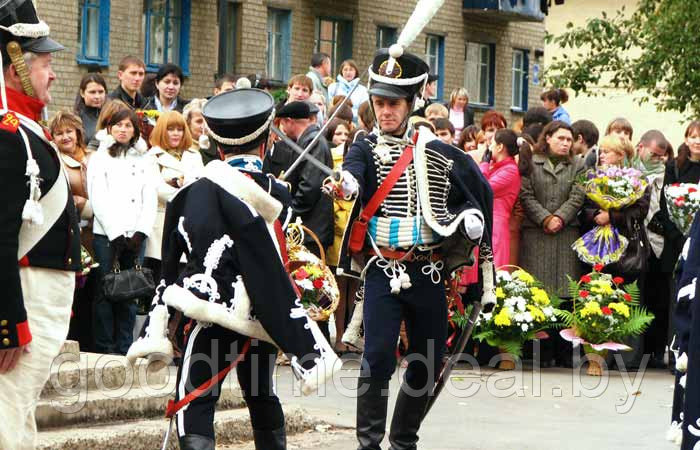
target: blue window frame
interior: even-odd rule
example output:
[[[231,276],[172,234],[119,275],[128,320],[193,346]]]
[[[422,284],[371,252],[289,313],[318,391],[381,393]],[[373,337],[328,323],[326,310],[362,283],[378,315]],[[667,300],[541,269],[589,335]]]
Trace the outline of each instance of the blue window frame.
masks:
[[[397,35],[397,29],[393,27],[385,26],[377,26],[376,43],[376,48],[387,48],[396,43]]]
[[[285,82],[291,77],[291,11],[282,9],[268,8],[267,25],[267,74],[270,79],[278,81]]]
[[[352,42],[353,24],[350,20],[321,17],[316,20],[315,47],[315,51],[328,54],[331,58],[331,74],[337,73],[339,63],[346,59],[352,58]]]
[[[465,46],[465,80],[464,84],[469,94],[469,104],[474,107],[479,108],[492,107],[494,103],[495,75],[495,44],[487,44],[471,42],[467,42]]]
[[[519,111],[525,111],[528,107],[528,82],[529,78],[528,74],[529,70],[529,53],[527,50],[517,49],[513,49],[512,68],[512,104],[511,109]]]
[[[80,21],[79,26],[79,36],[80,40],[79,51],[76,57],[78,64],[105,66],[109,66],[109,30],[110,8],[110,0],[79,0]]]
[[[157,71],[161,64],[170,62],[179,65],[185,74],[189,76],[189,45],[191,0],[144,0],[144,18],[143,22],[145,41],[145,55],[144,60],[148,71]]]
[[[429,73],[438,76],[437,84],[436,99],[443,99],[444,80],[444,37],[430,34],[426,38],[426,61],[429,67]]]

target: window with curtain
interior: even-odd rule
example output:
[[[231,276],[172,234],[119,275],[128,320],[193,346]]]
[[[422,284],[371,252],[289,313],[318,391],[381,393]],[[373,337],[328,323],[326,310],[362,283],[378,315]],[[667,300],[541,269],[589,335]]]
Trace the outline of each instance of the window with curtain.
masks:
[[[528,52],[524,50],[513,49],[512,68],[512,109],[523,110],[523,111],[527,109],[528,86]]]
[[[470,95],[469,102],[475,105],[493,105],[493,88],[495,83],[494,72],[494,61],[495,45],[467,42],[465,48],[465,80],[464,84]]]
[[[396,37],[397,29],[393,27],[383,26],[377,26],[376,47],[379,48],[387,48],[396,43],[397,35]]]
[[[109,63],[109,26],[110,4],[110,0],[79,0],[79,13],[78,52],[77,59],[79,64],[107,66]]]
[[[272,8],[268,8],[267,27],[267,75],[270,79],[283,82],[289,79],[291,75],[291,63],[290,65],[291,53],[290,45],[291,37],[291,11]]]
[[[148,70],[155,70],[164,63],[173,63],[179,65],[187,74],[189,63],[189,33],[191,0],[144,0],[144,17],[143,24],[146,43],[145,50],[145,60]]]
[[[426,38],[426,48],[425,52],[426,56],[426,61],[429,67],[429,73],[438,76],[437,85],[436,98],[442,98],[444,82],[444,37],[435,35],[428,35]]]

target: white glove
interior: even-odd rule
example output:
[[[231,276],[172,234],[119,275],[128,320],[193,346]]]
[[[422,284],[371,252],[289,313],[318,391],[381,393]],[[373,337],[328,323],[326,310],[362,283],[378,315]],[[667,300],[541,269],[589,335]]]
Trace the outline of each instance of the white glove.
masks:
[[[359,193],[359,184],[353,175],[347,171],[342,171],[342,178],[340,184],[331,177],[325,179],[322,186],[322,192],[335,198],[341,197],[346,200],[349,200]]]
[[[475,213],[468,213],[464,218],[464,223],[466,231],[468,238],[474,241],[478,241],[482,237],[484,228],[482,218]]]

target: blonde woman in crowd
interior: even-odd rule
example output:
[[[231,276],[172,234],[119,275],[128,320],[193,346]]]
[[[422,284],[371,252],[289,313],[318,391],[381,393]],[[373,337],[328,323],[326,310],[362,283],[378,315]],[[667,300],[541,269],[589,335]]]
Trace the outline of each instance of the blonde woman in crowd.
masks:
[[[158,201],[157,215],[151,238],[148,243],[145,256],[148,260],[148,264],[154,271],[154,279],[160,279],[161,246],[166,204],[185,183],[193,180],[197,174],[203,167],[202,157],[198,151],[192,149],[192,138],[184,117],[178,111],[170,111],[160,115],[150,137],[151,148],[148,153],[156,162],[159,175],[155,183],[157,187]]]

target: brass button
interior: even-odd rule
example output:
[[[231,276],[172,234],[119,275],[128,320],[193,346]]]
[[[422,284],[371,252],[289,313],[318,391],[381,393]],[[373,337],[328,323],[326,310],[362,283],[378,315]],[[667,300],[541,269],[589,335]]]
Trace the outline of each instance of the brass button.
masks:
[[[7,336],[5,335],[9,335],[9,331],[6,329],[2,329],[4,330],[0,331],[1,334]]]
[[[5,346],[9,346],[10,344],[10,340],[8,338],[4,338],[2,341],[3,345]]]
[[[68,265],[71,265],[72,263],[72,258],[69,257],[67,261]]]
[[[8,322],[7,320],[4,320],[0,321],[0,326],[7,326]]]

